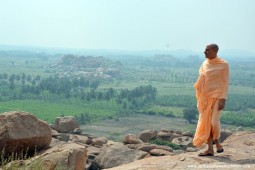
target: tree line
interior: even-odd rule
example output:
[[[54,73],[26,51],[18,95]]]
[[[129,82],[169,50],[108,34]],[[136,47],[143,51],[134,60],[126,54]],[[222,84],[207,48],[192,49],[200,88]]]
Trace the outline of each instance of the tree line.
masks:
[[[52,100],[61,98],[68,99],[73,98],[78,99],[84,102],[90,102],[92,101],[97,102],[99,101],[102,106],[102,101],[107,101],[107,107],[110,102],[118,105],[119,110],[127,110],[127,109],[131,110],[136,108],[141,107],[150,102],[156,99],[157,92],[156,88],[150,85],[144,86],[140,86],[133,89],[124,89],[116,90],[112,88],[97,90],[102,80],[96,79],[87,79],[83,77],[70,78],[66,77],[52,76],[45,78],[41,78],[41,76],[34,76],[22,74],[13,74],[9,75],[6,73],[2,73],[4,74],[0,74],[0,101],[12,100],[33,99],[37,99]]]

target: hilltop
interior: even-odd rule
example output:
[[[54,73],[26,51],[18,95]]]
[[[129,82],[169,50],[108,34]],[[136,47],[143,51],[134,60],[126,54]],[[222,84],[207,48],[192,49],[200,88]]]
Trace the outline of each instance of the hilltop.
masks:
[[[240,131],[230,136],[224,141],[223,146],[226,151],[220,154],[216,154],[212,157],[201,157],[197,156],[200,151],[205,149],[204,145],[199,151],[193,152],[187,152],[176,155],[170,156],[154,157],[150,157],[143,159],[135,161],[131,163],[108,169],[109,170],[156,170],[189,169],[249,169],[255,169],[255,132],[250,132]]]

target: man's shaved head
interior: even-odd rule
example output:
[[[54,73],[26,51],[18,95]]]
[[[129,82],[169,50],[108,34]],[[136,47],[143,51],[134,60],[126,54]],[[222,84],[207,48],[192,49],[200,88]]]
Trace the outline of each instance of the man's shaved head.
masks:
[[[209,44],[208,47],[209,47],[215,51],[218,52],[219,48],[217,44]]]

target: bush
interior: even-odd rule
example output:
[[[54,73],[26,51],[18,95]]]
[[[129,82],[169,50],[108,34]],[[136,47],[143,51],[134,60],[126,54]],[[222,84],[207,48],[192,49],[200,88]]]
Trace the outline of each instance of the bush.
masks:
[[[161,145],[168,146],[172,148],[174,150],[182,149],[182,147],[178,145],[168,141],[164,141],[157,139],[153,140],[151,140],[150,143],[152,144]]]
[[[187,120],[188,120],[189,123],[191,123],[193,122],[191,121],[196,119],[196,116],[198,113],[197,109],[193,108],[186,108],[188,109],[184,109],[183,112],[183,117]]]

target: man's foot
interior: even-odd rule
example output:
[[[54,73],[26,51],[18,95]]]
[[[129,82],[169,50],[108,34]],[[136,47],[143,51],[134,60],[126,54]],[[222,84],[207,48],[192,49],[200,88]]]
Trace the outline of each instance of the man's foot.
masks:
[[[223,145],[216,145],[217,151],[217,153],[221,153],[225,151],[224,150],[222,146]]]
[[[207,150],[208,151],[203,152],[198,154],[198,156],[214,156],[214,153]]]

